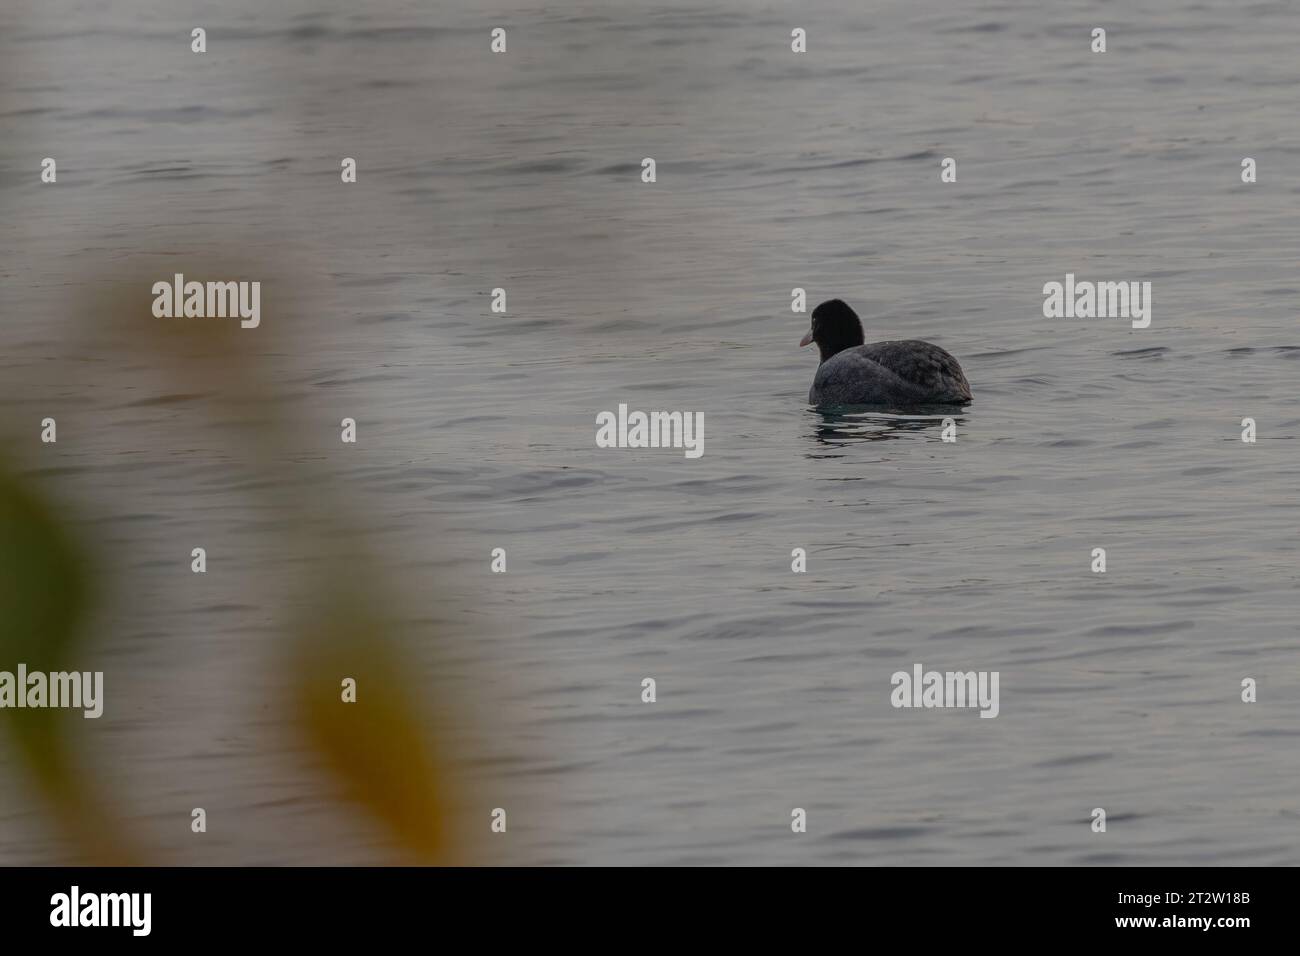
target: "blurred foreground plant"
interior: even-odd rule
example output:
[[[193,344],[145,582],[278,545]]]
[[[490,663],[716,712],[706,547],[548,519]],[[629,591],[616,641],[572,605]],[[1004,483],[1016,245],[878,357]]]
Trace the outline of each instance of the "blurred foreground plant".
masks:
[[[176,268],[171,259],[127,276],[106,277],[82,308],[96,317],[94,353],[135,358],[141,342],[153,348],[152,363],[189,389],[205,389],[212,397],[207,409],[228,427],[243,464],[256,480],[244,483],[247,493],[267,495],[291,550],[302,556],[297,591],[307,594],[307,606],[283,624],[285,722],[297,733],[314,765],[323,767],[344,799],[385,826],[402,861],[451,862],[446,816],[452,802],[448,767],[413,683],[414,663],[398,638],[398,623],[376,609],[397,606],[390,581],[347,516],[350,499],[313,480],[310,496],[301,492],[308,462],[289,462],[283,453],[293,433],[288,404],[239,333],[199,323],[170,323],[160,335],[149,311],[150,278]],[[107,579],[96,574],[86,556],[91,525],[70,521],[31,478],[20,478],[0,461],[0,669],[23,661],[31,670],[84,670],[88,620]],[[68,731],[81,713],[46,709],[0,710],[0,721],[16,743],[20,763],[29,771],[41,801],[85,863],[158,862],[128,842],[121,821],[111,816],[88,763],[77,759]],[[221,264],[214,269],[186,268],[185,273],[250,274],[252,268]],[[355,703],[343,700],[343,679],[356,681]]]
[[[21,662],[33,671],[54,672],[81,670],[78,654],[84,649],[83,632],[93,599],[90,563],[73,535],[55,516],[55,509],[35,490],[13,475],[5,463],[0,461],[0,670],[15,671]],[[0,711],[0,721],[16,745],[19,756],[33,774],[44,805],[56,824],[74,839],[89,863],[122,865],[138,861],[139,856],[110,810],[109,804],[76,755],[69,725],[82,721],[82,712],[47,708],[25,708]]]

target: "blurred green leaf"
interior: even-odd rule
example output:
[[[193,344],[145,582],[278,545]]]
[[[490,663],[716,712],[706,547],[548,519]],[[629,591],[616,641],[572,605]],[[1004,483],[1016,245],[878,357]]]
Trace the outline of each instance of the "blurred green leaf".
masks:
[[[0,465],[0,669],[16,673],[19,662],[31,672],[85,670],[84,660],[79,659],[81,633],[93,599],[88,559],[47,501]],[[73,837],[78,850],[94,863],[127,863],[134,859],[120,836],[120,828],[110,820],[105,801],[92,795],[97,789],[75,754],[69,729],[83,718],[82,711],[50,708],[0,709],[0,723],[15,743],[22,764],[32,773],[38,791],[59,824]]]

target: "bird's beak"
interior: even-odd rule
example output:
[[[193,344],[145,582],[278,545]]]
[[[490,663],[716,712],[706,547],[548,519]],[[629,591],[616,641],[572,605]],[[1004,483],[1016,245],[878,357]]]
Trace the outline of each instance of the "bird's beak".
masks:
[[[811,329],[802,339],[799,344],[800,347],[804,347],[810,344],[814,341],[814,335]]]

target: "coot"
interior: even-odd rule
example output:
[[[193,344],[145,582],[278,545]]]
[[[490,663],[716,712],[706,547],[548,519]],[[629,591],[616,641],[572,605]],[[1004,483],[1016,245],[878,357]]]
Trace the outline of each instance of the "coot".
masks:
[[[918,340],[888,341],[865,344],[862,326],[857,314],[843,301],[835,299],[819,304],[812,314],[811,329],[800,343],[801,347],[816,342],[820,352],[820,363],[808,399],[809,403],[821,405],[858,404],[881,404],[895,406],[968,403],[972,400],[970,387],[957,360],[945,350],[930,343]]]

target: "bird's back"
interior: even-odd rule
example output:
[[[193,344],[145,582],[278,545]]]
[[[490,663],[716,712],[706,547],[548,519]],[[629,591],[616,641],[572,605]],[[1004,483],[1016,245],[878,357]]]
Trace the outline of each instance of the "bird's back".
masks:
[[[957,360],[941,347],[920,340],[903,340],[872,343],[845,349],[822,363],[817,372],[809,398],[812,404],[880,404],[965,403],[971,400],[970,386]]]

